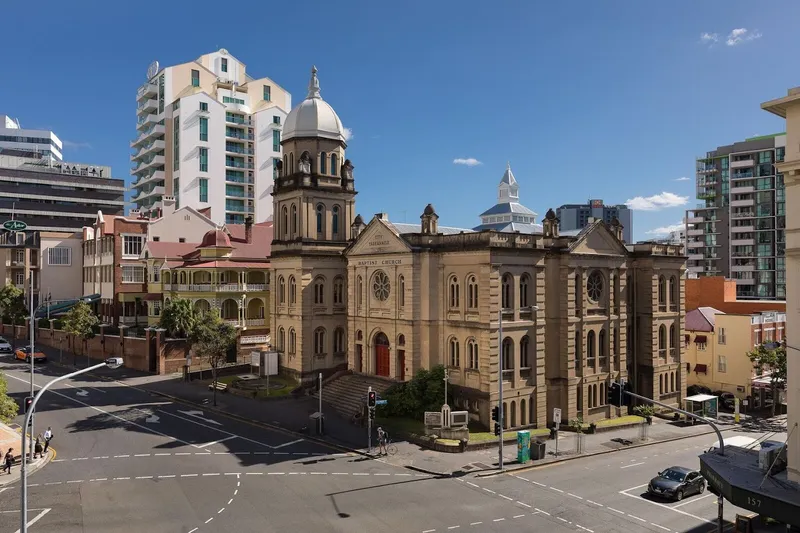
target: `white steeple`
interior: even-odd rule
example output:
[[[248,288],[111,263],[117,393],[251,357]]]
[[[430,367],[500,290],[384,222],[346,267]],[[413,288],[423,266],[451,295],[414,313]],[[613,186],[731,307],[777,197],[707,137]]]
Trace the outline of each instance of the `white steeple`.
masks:
[[[507,167],[498,187],[498,203],[519,202],[519,187],[510,167],[510,162],[508,162]]]
[[[317,70],[316,66],[312,66],[311,74],[311,78],[309,82],[307,98],[321,98],[319,81],[317,77]]]

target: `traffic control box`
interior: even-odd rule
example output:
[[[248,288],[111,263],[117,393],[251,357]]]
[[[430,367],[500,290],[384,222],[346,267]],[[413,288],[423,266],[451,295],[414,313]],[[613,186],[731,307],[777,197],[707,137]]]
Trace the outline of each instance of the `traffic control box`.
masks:
[[[531,440],[530,435],[530,431],[527,430],[517,431],[518,458],[517,459],[518,463],[523,464],[527,463],[530,459],[530,446]]]

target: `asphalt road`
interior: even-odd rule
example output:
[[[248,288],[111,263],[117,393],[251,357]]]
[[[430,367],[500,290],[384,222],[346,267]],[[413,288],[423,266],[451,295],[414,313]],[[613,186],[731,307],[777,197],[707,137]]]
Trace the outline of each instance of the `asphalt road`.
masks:
[[[443,478],[332,449],[294,435],[253,425],[170,401],[121,383],[82,377],[57,384],[45,394],[37,407],[35,432],[53,427],[55,459],[29,478],[29,531],[39,533],[108,533],[138,531],[175,533],[300,531],[331,532],[401,532],[444,531],[456,523],[476,531],[506,531],[510,528],[559,532],[573,531],[577,528],[524,505],[475,489],[456,479]],[[19,531],[19,482],[0,488],[0,533],[13,533]],[[29,393],[29,377],[26,366],[8,358],[0,359],[0,369],[6,374],[10,394],[20,401]],[[44,363],[35,372],[37,388],[67,371]]]
[[[716,532],[717,497],[707,490],[703,494],[687,497],[681,502],[664,501],[651,498],[645,493],[647,482],[660,471],[671,466],[682,466],[699,469],[698,456],[717,441],[714,436],[705,435],[667,443],[635,448],[621,452],[579,459],[511,474],[461,480],[474,491],[492,490],[497,498],[507,498],[532,505],[556,518],[598,532],[628,532],[632,531],[675,532]],[[736,513],[747,513],[724,501],[724,515],[726,531],[731,531]],[[775,440],[785,441],[786,433],[739,433],[730,431],[723,433],[725,439],[739,434],[754,438],[766,435]]]

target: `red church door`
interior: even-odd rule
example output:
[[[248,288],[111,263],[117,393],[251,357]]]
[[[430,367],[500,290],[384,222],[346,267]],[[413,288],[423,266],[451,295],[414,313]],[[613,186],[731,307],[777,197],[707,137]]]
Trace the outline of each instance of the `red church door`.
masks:
[[[388,377],[390,376],[390,365],[389,342],[385,334],[379,333],[375,339],[375,349],[376,371],[376,375]]]

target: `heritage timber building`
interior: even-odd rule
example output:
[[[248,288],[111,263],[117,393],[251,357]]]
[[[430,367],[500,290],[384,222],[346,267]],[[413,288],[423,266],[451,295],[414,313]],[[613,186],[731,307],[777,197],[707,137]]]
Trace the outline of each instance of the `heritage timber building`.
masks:
[[[576,236],[560,236],[555,212],[548,210],[540,233],[477,231],[441,226],[433,205],[425,206],[420,225],[391,223],[383,213],[365,222],[355,209],[355,182],[341,121],[331,106],[321,99],[316,72],[313,68],[308,97],[287,115],[282,143],[284,157],[273,190],[275,221],[270,264],[275,285],[270,294],[270,330],[284,370],[311,380],[318,372],[342,369],[399,380],[408,380],[420,369],[442,364],[448,367],[458,409],[469,410],[473,418],[488,425],[491,408],[497,401],[498,377],[504,379],[506,427],[543,426],[552,421],[552,408],[561,407],[564,421],[580,416],[587,422],[619,415],[617,409],[607,405],[607,389],[611,381],[630,378],[637,392],[679,406],[685,391],[685,370],[682,364],[684,318],[683,297],[685,259],[681,246],[651,244],[625,245],[621,223],[594,220]],[[502,352],[503,370],[499,377],[498,354]],[[503,336],[497,339],[500,314]]]

